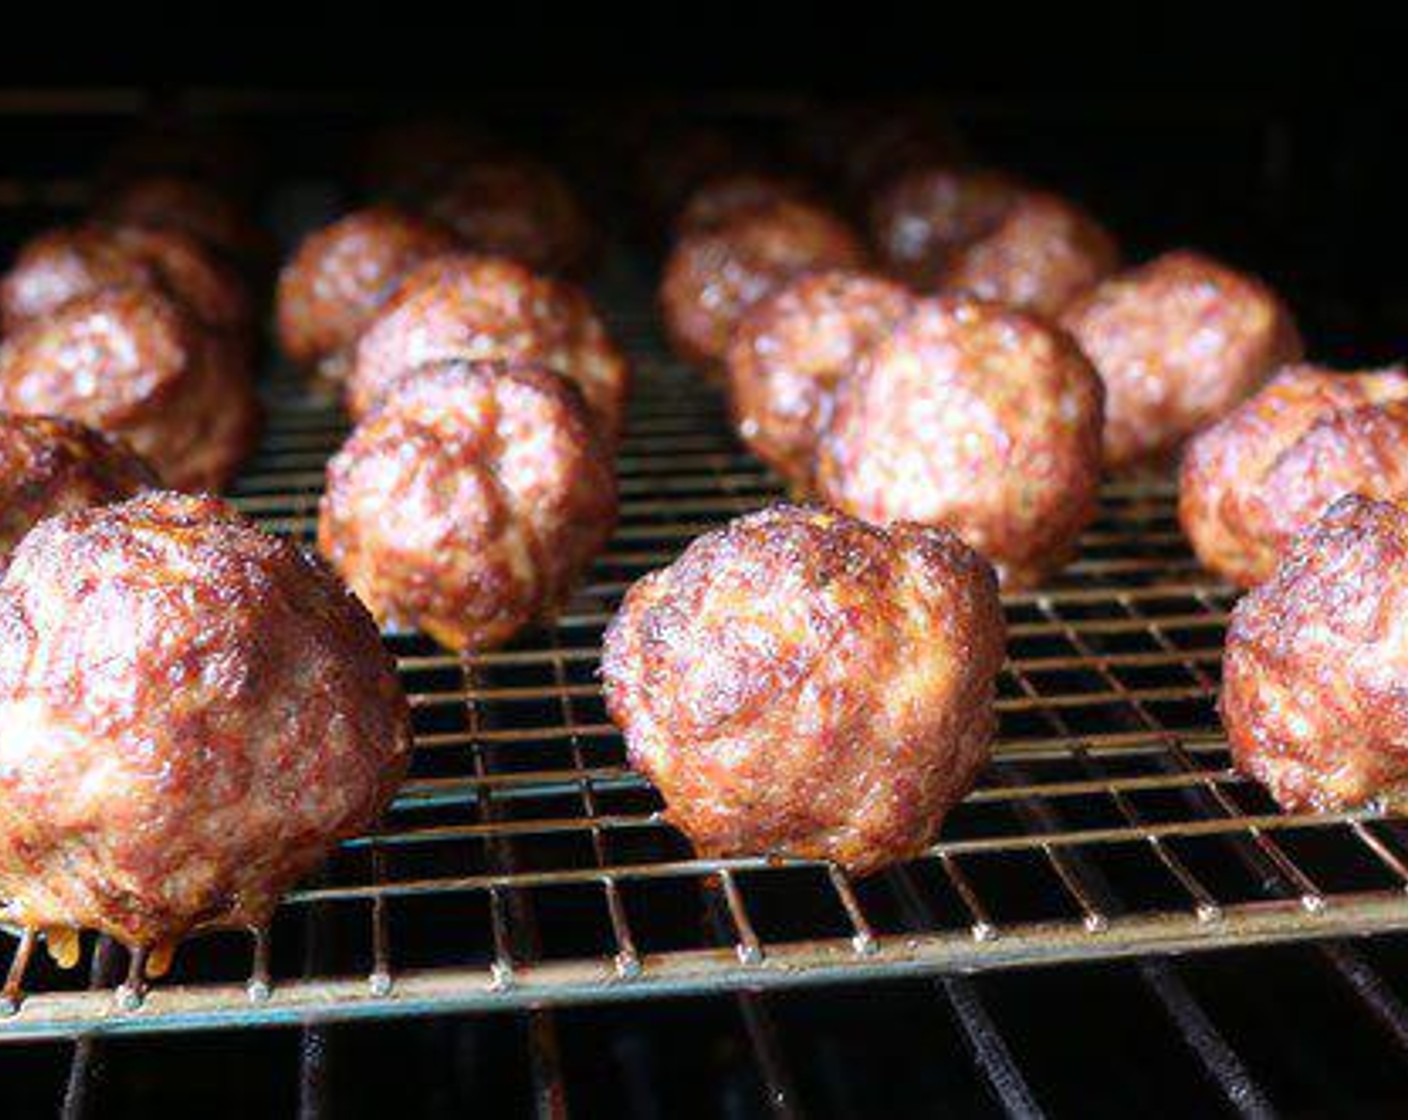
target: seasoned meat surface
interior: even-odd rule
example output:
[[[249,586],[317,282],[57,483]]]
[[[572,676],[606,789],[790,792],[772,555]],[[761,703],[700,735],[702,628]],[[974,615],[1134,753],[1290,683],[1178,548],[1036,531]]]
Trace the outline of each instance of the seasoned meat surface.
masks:
[[[823,500],[851,514],[879,524],[903,520],[948,527],[994,563],[1008,588],[1028,587],[1061,566],[1073,553],[1077,537],[1095,514],[1098,492],[1103,398],[1099,379],[1068,337],[1042,320],[1013,309],[963,296],[920,299],[895,329],[873,347],[852,376],[841,383],[817,459],[817,486]]]
[[[366,829],[388,803],[408,762],[411,741],[407,703],[370,617],[327,571],[288,542],[268,536],[216,498],[156,493],[121,504],[67,513],[43,522],[21,543],[0,586],[0,725],[5,728],[0,780],[0,896],[7,921],[48,930],[97,929],[132,947],[164,947],[197,929],[260,926],[268,921],[280,895],[327,856],[337,841]]]
[[[105,193],[93,210],[100,220],[117,224],[178,231],[191,237],[222,254],[249,276],[262,276],[275,251],[270,236],[258,226],[238,201],[207,183],[182,175],[162,174],[132,179]]]
[[[31,528],[43,519],[63,512],[120,501],[158,485],[153,470],[122,442],[73,422],[55,417],[29,416],[0,413],[0,577],[8,567],[11,554]]]
[[[411,371],[445,359],[522,361],[543,363],[578,384],[600,431],[613,444],[622,426],[630,379],[627,361],[609,337],[587,298],[572,284],[538,276],[519,263],[502,257],[459,254],[432,260],[407,274],[392,298],[359,340],[347,389],[347,406],[354,418],[368,415],[389,387]]]
[[[456,250],[459,244],[454,234],[440,225],[387,206],[378,206],[351,213],[306,237],[279,277],[276,300],[279,339],[284,352],[295,364],[310,369],[321,366],[320,375],[334,383],[346,375],[337,359],[352,347],[405,273],[427,260]]]
[[[784,175],[753,170],[737,170],[708,177],[691,193],[675,223],[675,234],[718,227],[739,215],[753,209],[787,201],[806,204],[814,201],[813,194],[801,180]]]
[[[807,274],[786,283],[756,303],[742,318],[727,352],[726,370],[734,423],[742,439],[764,461],[780,473],[800,493],[811,488],[817,441],[829,418],[836,389],[873,345],[886,336],[907,312],[912,301],[904,289],[891,282],[856,272],[829,271]]]
[[[166,484],[184,490],[217,490],[226,484],[253,446],[261,417],[251,381],[229,348],[197,322],[183,306],[151,289],[127,287],[106,289],[72,300],[53,313],[29,323],[0,345],[0,409],[16,413],[63,416],[124,439],[154,466]]]
[[[831,860],[860,875],[917,855],[932,842],[947,811],[967,793],[987,759],[994,726],[994,681],[1003,659],[1004,628],[992,569],[947,531],[905,524],[880,529],[822,509],[780,506],[741,518],[694,541],[678,561],[632,586],[605,637],[602,672],[609,714],[625,734],[631,763],[655,784],[667,804],[666,816],[704,857],[778,855]]]
[[[418,627],[452,650],[477,650],[499,645],[530,624],[551,616],[563,605],[574,584],[610,536],[616,519],[616,486],[610,458],[573,384],[545,367],[488,362],[445,361],[410,374],[392,388],[329,464],[319,523],[319,548],[379,620],[388,625]]]
[[[1236,604],[1227,636],[1221,709],[1234,761],[1240,770],[1263,783],[1281,806],[1290,811],[1346,809],[1377,799],[1401,806],[1408,773],[1408,696],[1403,687],[1408,664],[1408,515],[1397,505],[1352,495],[1339,499],[1326,514],[1295,537],[1274,574]]]
[[[1293,536],[1321,516],[1340,497],[1351,494],[1401,503],[1408,499],[1408,372],[1398,368],[1348,374],[1312,366],[1292,366],[1279,374],[1252,398],[1192,440],[1182,461],[1179,518],[1204,565],[1235,583],[1248,587],[1270,577]]]
[[[747,309],[782,283],[802,273],[822,268],[857,268],[863,264],[864,250],[856,237],[842,221],[821,208],[787,200],[748,209],[716,227],[699,229],[681,236],[667,260],[660,295],[666,330],[678,355],[710,372],[714,364],[722,361],[734,327]]]
[[[1117,471],[1156,463],[1177,452],[1192,434],[1225,414],[1260,387],[1279,367],[1300,359],[1301,341],[1289,311],[1266,285],[1198,253],[1180,249],[1110,278],[1076,301],[1062,316],[1062,324],[1074,336],[1105,382],[1107,401],[1105,456],[1108,467]]]

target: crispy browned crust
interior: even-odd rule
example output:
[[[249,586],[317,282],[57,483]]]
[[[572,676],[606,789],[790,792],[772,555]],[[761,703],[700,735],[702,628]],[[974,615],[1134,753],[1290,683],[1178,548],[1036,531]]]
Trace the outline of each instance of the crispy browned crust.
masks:
[[[74,422],[55,417],[29,416],[0,413],[0,577],[6,572],[12,552],[30,529],[44,518],[65,512],[123,500],[159,484],[153,470],[121,441]]]
[[[1321,516],[1338,498],[1350,493],[1398,503],[1408,499],[1408,373],[1399,368],[1349,374],[1307,365],[1287,368],[1248,401],[1190,441],[1183,461],[1180,483],[1180,520],[1204,565],[1236,584],[1249,587],[1269,577],[1293,536]]]
[[[107,289],[72,300],[54,313],[25,325],[0,347],[0,409],[18,413],[63,416],[123,438],[154,466],[168,486],[187,490],[215,490],[224,486],[251,450],[259,429],[260,413],[250,378],[228,346],[196,322],[183,306],[153,290],[133,287]]]
[[[346,406],[355,419],[369,414],[389,387],[413,370],[448,358],[542,363],[570,378],[582,392],[597,426],[613,446],[622,427],[630,382],[629,364],[607,333],[589,300],[573,284],[538,276],[518,262],[503,257],[457,254],[436,258],[409,272],[358,342],[347,386]]]
[[[218,251],[248,275],[262,275],[271,262],[275,251],[271,236],[256,224],[240,203],[214,187],[187,176],[160,174],[134,179],[116,186],[99,200],[94,209],[95,217],[112,223],[179,231]]]
[[[323,376],[334,377],[340,365],[329,360],[352,347],[406,272],[433,257],[455,251],[460,243],[452,232],[435,223],[388,206],[378,206],[354,212],[307,236],[279,276],[276,304],[279,339],[284,353],[296,364],[310,370],[324,362]]]
[[[1396,505],[1352,495],[1342,498],[1319,520],[1295,537],[1274,575],[1240,601],[1233,613],[1226,644],[1221,709],[1234,761],[1240,770],[1262,782],[1281,806],[1291,811],[1344,809],[1378,798],[1401,804],[1408,771],[1408,697],[1402,685],[1408,670],[1408,597],[1408,513]]]
[[[252,323],[252,308],[241,276],[197,240],[180,231],[129,226],[105,227],[92,225],[51,230],[34,237],[21,248],[11,268],[0,281],[0,320],[7,331],[52,312],[76,297],[117,286],[149,286],[181,301],[208,329],[229,336],[232,345],[247,345]]]
[[[1193,433],[1222,416],[1260,387],[1278,367],[1300,359],[1301,341],[1290,312],[1265,284],[1200,254],[1181,249],[1107,279],[1068,308],[1061,319],[1100,373],[1108,394],[1104,457],[1109,468],[1119,471],[1158,462],[1176,452]]]
[[[561,274],[582,273],[592,256],[595,240],[591,220],[579,198],[553,169],[526,159],[501,158],[477,161],[459,170],[430,203],[429,213],[455,231],[468,247],[478,252],[507,256],[537,270]]]
[[[1097,508],[1103,397],[1098,378],[1069,338],[1034,315],[964,296],[940,296],[915,301],[909,314],[867,354],[854,374],[842,383],[818,453],[817,488],[826,502],[874,523],[905,521],[947,526],[994,563],[1008,588],[1029,587],[1065,563]]]
[[[818,509],[780,506],[741,518],[694,541],[677,562],[635,583],[605,637],[602,670],[608,712],[626,736],[631,763],[653,781],[668,804],[667,816],[704,856],[777,854],[832,860],[861,875],[926,850],[948,810],[966,794],[989,755],[996,675],[1003,661],[1004,629],[992,569],[947,531],[902,524],[883,529]]]
[[[285,890],[327,856],[337,841],[368,828],[388,803],[408,763],[411,740],[407,703],[370,617],[323,566],[304,557],[292,543],[268,536],[217,499],[158,493],[116,505],[65,514],[42,523],[22,542],[0,587],[0,722],[5,728],[6,765],[0,769],[0,894],[8,920],[31,927],[94,928],[132,946],[166,946],[195,929],[262,926]]]
[[[660,296],[665,326],[673,348],[683,359],[709,371],[723,359],[732,330],[747,309],[781,283],[809,270],[828,268],[860,268],[864,262],[863,246],[844,222],[821,208],[786,200],[746,210],[720,226],[687,233],[679,239],[666,264]]]
[[[319,548],[380,621],[395,626],[416,626],[455,650],[476,650],[500,644],[525,627],[556,612],[615,527],[616,485],[609,454],[593,427],[577,388],[565,378],[540,365],[447,361],[413,372],[395,385],[331,461],[319,521]]]
[[[811,488],[817,440],[830,414],[837,385],[849,376],[864,353],[891,330],[909,309],[911,299],[903,288],[889,281],[855,272],[831,271],[811,273],[785,283],[750,307],[735,330],[727,354],[726,367],[734,425],[750,448],[802,493]]]
[[[718,227],[746,211],[785,201],[808,203],[815,201],[813,192],[800,179],[757,170],[737,170],[710,176],[691,192],[674,225],[675,235]]]

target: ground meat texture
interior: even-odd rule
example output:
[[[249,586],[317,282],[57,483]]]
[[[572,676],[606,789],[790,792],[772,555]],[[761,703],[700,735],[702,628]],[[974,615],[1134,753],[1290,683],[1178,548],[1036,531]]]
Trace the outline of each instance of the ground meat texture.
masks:
[[[870,233],[879,262],[895,277],[919,289],[931,290],[943,285],[959,251],[997,229],[1027,191],[1026,185],[1001,172],[940,166],[916,169],[897,177],[875,195],[869,210]]]
[[[0,723],[5,727],[5,764],[0,767],[0,892],[8,922],[53,931],[96,929],[132,947],[165,947],[196,930],[264,926],[282,893],[327,856],[337,841],[368,828],[388,803],[406,767],[411,743],[407,703],[370,617],[325,569],[288,542],[268,536],[216,498],[157,493],[120,504],[68,513],[42,523],[22,542],[0,587]]]
[[[1408,514],[1397,505],[1353,495],[1342,498],[1319,520],[1295,537],[1273,576],[1239,601],[1233,612],[1225,648],[1221,710],[1236,768],[1264,784],[1278,803],[1287,810],[1342,810],[1377,799],[1401,809],[1408,770],[1408,696],[1403,687],[1408,664]]]
[[[858,268],[864,264],[864,250],[847,225],[823,209],[794,202],[781,202],[745,211],[719,227],[692,232],[680,237],[666,264],[661,292],[664,323],[673,347],[682,358],[712,372],[715,364],[722,361],[733,329],[745,311],[780,284],[807,271],[826,268]]]
[[[715,228],[743,213],[759,207],[788,201],[806,204],[813,201],[813,194],[800,179],[756,170],[741,170],[710,177],[691,193],[675,223],[675,234]]]
[[[197,323],[181,304],[148,288],[111,288],[71,301],[54,313],[25,325],[0,347],[0,409],[18,413],[63,416],[124,439],[154,466],[168,486],[189,490],[215,490],[225,485],[252,447],[258,430],[259,410],[250,379],[225,346]]]
[[[778,505],[698,538],[675,563],[632,586],[605,637],[602,671],[608,712],[625,734],[631,763],[655,784],[667,804],[666,816],[705,857],[778,855],[829,860],[861,875],[919,854],[932,842],[947,811],[967,793],[988,757],[993,728],[995,679],[1003,660],[1004,628],[992,569],[947,531],[903,524],[884,529],[815,509]]]
[[[353,213],[307,236],[280,275],[276,297],[278,332],[282,350],[294,363],[335,384],[346,378],[345,355],[391,295],[402,276],[419,264],[459,248],[455,234],[437,224],[387,206],[378,206]]]
[[[1103,393],[1097,376],[1068,337],[1035,316],[963,295],[917,299],[909,315],[870,351],[854,374],[842,383],[819,450],[817,485],[823,499],[851,514],[878,523],[905,521],[947,526],[995,564],[1007,588],[1029,587],[1061,566],[1074,551],[1078,535],[1094,516],[1098,494]]]
[[[11,554],[31,528],[43,519],[64,512],[120,501],[158,484],[153,470],[122,442],[70,421],[54,417],[23,416],[0,412],[0,577],[7,570]]]
[[[1192,434],[1222,416],[1260,387],[1281,366],[1299,360],[1302,345],[1291,315],[1275,294],[1259,281],[1192,251],[1175,251],[1105,281],[1073,304],[1060,320],[1090,358],[1105,383],[1107,398],[1105,457],[1109,468],[1122,470],[1159,463],[1177,452]]]
[[[116,286],[148,286],[180,300],[205,327],[225,337],[238,353],[248,356],[252,326],[252,309],[242,278],[195,239],[178,231],[125,226],[114,227],[84,226],[51,230],[30,240],[21,248],[11,269],[0,282],[0,319],[7,330],[54,311],[76,297]]]
[[[475,163],[458,172],[430,204],[429,213],[455,231],[467,246],[476,251],[507,256],[537,270],[555,273],[582,272],[591,254],[594,239],[591,221],[583,205],[561,176],[548,167],[525,160],[500,159]]]
[[[347,408],[356,419],[368,415],[391,385],[412,371],[445,358],[540,362],[577,383],[598,429],[613,446],[623,423],[630,379],[629,366],[584,295],[567,282],[548,279],[507,258],[460,254],[436,259],[410,272],[357,343],[346,395]]]
[[[528,625],[552,617],[613,530],[616,516],[616,486],[610,459],[573,384],[544,367],[498,363],[441,362],[401,381],[357,428],[329,466],[319,525],[319,547],[380,621],[395,628],[417,627],[451,649],[473,651],[500,645]]]
[[[247,279],[263,278],[273,258],[274,247],[270,236],[256,224],[241,204],[217,189],[195,179],[171,175],[162,175],[135,179],[117,187],[103,197],[94,208],[95,217],[108,223],[180,231],[221,254],[240,269]]]
[[[912,299],[896,284],[860,273],[832,271],[808,274],[788,282],[756,303],[741,320],[728,350],[726,366],[734,424],[741,438],[762,460],[783,476],[796,491],[804,493],[811,489],[817,440],[830,415],[836,389],[873,345],[891,331],[908,310]]]
[[[1180,482],[1180,520],[1204,565],[1238,585],[1251,586],[1270,577],[1293,536],[1320,517],[1338,498],[1351,493],[1386,501],[1408,502],[1408,372],[1398,369],[1348,374],[1309,366],[1287,368],[1247,402],[1191,440],[1183,461]]]

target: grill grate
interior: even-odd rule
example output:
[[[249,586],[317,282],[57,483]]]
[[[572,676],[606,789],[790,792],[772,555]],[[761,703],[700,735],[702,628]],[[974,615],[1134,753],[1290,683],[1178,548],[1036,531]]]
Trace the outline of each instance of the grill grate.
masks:
[[[664,358],[628,269],[618,268],[603,297],[642,377],[622,454],[623,522],[615,539],[559,623],[508,649],[461,660],[416,635],[392,636],[419,736],[411,776],[379,832],[348,842],[319,877],[291,894],[264,936],[210,935],[182,949],[173,977],[147,992],[116,987],[112,947],[89,947],[87,988],[19,943],[11,982],[26,987],[0,1022],[0,1037],[202,1028],[555,1004],[985,969],[1312,938],[1408,927],[1408,837],[1399,821],[1367,812],[1291,816],[1230,770],[1215,711],[1219,649],[1232,592],[1205,580],[1181,540],[1167,483],[1111,485],[1078,560],[1049,589],[1006,597],[1011,656],[1000,685],[1000,733],[994,761],[979,787],[955,812],[928,858],[862,883],[831,867],[750,859],[700,860],[656,816],[656,795],[626,767],[622,741],[605,716],[595,678],[601,631],[631,580],[670,559],[697,533],[778,496],[777,483],[731,440],[717,402],[693,375]],[[236,504],[272,530],[311,542],[323,462],[345,433],[337,412],[287,394],[276,397],[266,441],[233,493]],[[745,999],[745,1021],[759,1053],[767,1053],[767,1025]],[[1169,976],[1148,978],[1172,1012],[1180,1001]],[[529,1032],[551,1054],[550,1019]]]

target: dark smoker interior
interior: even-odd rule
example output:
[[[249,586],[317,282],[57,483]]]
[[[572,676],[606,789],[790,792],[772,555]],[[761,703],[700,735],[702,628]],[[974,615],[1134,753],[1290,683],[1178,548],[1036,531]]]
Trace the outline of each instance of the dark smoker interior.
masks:
[[[100,1022],[69,1023],[32,1038],[0,1030],[0,1116],[819,1116],[1398,1116],[1408,1112],[1408,948],[1406,824],[1390,817],[1323,827],[1262,827],[1275,807],[1259,789],[1192,780],[1228,766],[1215,732],[1216,650],[1233,592],[1197,590],[1167,507],[1138,507],[1157,543],[1132,537],[1118,501],[1097,522],[1101,568],[1008,606],[1017,672],[1003,683],[1002,737],[1017,745],[946,829],[967,879],[935,859],[857,885],[863,925],[898,955],[812,981],[691,978],[634,992],[625,983],[471,1008],[404,1002],[278,1020],[241,1007],[214,1025],[197,1012],[150,1033],[106,1032]],[[1265,277],[1292,304],[1314,357],[1350,369],[1401,361],[1408,325],[1402,186],[1404,126],[1387,28],[1352,5],[1235,10],[1210,4],[956,13],[883,4],[835,16],[723,4],[691,10],[457,13],[454,33],[438,34],[431,11],[312,9],[274,20],[175,14],[161,39],[91,39],[29,52],[11,35],[0,94],[0,262],[35,231],[73,219],[146,149],[133,138],[175,138],[186,153],[231,146],[237,191],[287,255],[302,233],[359,203],[357,153],[376,127],[426,119],[464,124],[559,167],[586,201],[607,246],[592,291],[642,373],[636,456],[714,455],[706,481],[661,465],[622,474],[641,509],[625,545],[599,562],[578,614],[523,650],[594,649],[624,586],[681,544],[662,525],[716,520],[779,491],[729,436],[718,394],[682,373],[661,340],[652,296],[665,242],[639,191],[642,158],[691,131],[715,131],[767,168],[802,169],[848,204],[825,159],[808,167],[802,137],[849,113],[874,122],[911,118],[954,133],[982,161],[1071,195],[1116,231],[1129,261],[1191,244]],[[623,764],[620,739],[573,730],[605,724],[591,661],[563,657],[488,665],[479,746],[417,758],[412,777],[518,786],[523,796],[400,804],[392,832],[474,826],[464,842],[350,847],[310,886],[332,898],[281,910],[271,942],[273,982],[413,971],[620,957],[623,913],[635,953],[724,951],[743,962],[816,937],[843,945],[858,932],[820,868],[635,875],[690,858],[684,841],[647,821],[657,804],[643,783],[592,781],[596,768]],[[1219,907],[1260,930],[1158,952],[1081,948],[1109,922],[1190,910],[1186,884],[1168,874],[1167,850]],[[264,489],[236,489],[274,524],[296,523],[312,499],[291,479],[336,444],[337,431],[273,427],[254,469]],[[991,924],[1042,927],[1051,955],[963,956],[956,968],[903,963],[906,937],[966,930]],[[186,947],[168,984],[247,984],[249,938],[220,934]],[[87,939],[78,972],[35,963],[37,991],[111,990],[122,979],[123,954]],[[465,704],[418,709],[416,732],[473,740]],[[432,696],[468,687],[453,667],[407,670],[407,689]],[[469,876],[476,889],[375,894],[368,883],[442,883]],[[410,664],[435,648],[418,637],[391,639]],[[265,389],[288,380],[266,338]],[[1145,754],[1085,748],[1141,735]],[[1113,844],[1079,839],[1114,829]]]

